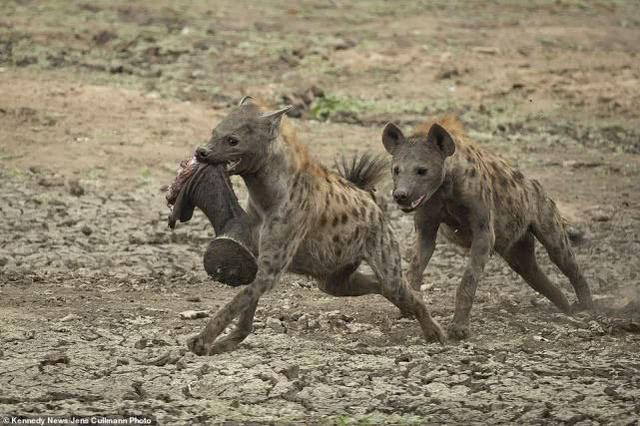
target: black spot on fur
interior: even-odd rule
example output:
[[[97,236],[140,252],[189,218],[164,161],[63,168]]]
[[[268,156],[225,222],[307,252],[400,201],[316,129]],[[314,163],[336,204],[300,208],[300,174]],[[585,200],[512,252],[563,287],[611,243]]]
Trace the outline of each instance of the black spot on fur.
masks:
[[[471,168],[467,170],[467,172],[468,176],[472,178],[476,176],[477,174],[477,172],[475,168]]]
[[[338,243],[340,240],[340,236],[337,234],[335,234],[332,238],[332,239],[334,243]]]
[[[320,219],[320,227],[322,227],[326,226],[327,222],[327,218],[326,215],[323,214]]]
[[[515,170],[513,173],[513,177],[516,181],[520,182],[523,181],[524,177],[524,176],[519,170]]]
[[[348,221],[348,215],[345,213],[343,213],[341,217],[341,220],[342,224],[346,224]]]
[[[506,190],[507,190],[509,185],[509,181],[504,175],[500,175],[499,178],[499,182],[502,187]]]
[[[532,184],[535,190],[539,193],[543,192],[542,191],[542,187],[540,183],[535,179],[533,179],[532,182]]]
[[[336,227],[338,225],[339,221],[339,217],[337,216],[336,215],[333,219],[332,224],[333,227]]]

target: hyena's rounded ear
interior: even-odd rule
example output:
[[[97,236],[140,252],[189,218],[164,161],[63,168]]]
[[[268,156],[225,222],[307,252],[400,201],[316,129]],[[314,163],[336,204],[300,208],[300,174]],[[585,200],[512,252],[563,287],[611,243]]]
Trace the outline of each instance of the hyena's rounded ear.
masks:
[[[388,153],[392,154],[393,156],[395,152],[400,144],[404,142],[405,138],[401,130],[398,126],[391,122],[389,122],[383,130],[382,137],[382,141],[384,146]]]
[[[278,134],[280,123],[282,118],[287,112],[293,108],[292,104],[278,110],[274,111],[266,112],[260,115],[260,119],[265,120],[270,124],[271,131],[274,137]]]
[[[455,151],[455,145],[454,140],[450,133],[446,129],[440,125],[434,122],[430,129],[427,137],[427,141],[435,144],[445,157],[451,156]]]
[[[241,106],[247,103],[252,103],[254,100],[255,99],[250,96],[245,96],[239,101],[238,106]]]

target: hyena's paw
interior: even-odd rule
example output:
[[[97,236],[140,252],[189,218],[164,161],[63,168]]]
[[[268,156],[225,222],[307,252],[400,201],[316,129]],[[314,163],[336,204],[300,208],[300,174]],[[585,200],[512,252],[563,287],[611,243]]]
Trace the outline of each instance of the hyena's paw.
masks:
[[[210,346],[205,343],[203,338],[200,334],[187,338],[187,346],[190,351],[197,355],[202,356],[209,355],[209,350]]]
[[[452,323],[448,329],[448,335],[450,339],[457,340],[463,340],[468,338],[470,334],[469,324],[464,324]]]
[[[430,323],[425,327],[423,327],[424,336],[427,341],[438,341],[439,343],[444,345],[446,342],[446,335],[441,327],[438,322],[433,319],[431,319]]]
[[[233,332],[228,335],[224,337],[219,339],[210,347],[209,352],[210,355],[223,353],[232,351],[236,349],[239,345],[246,337],[248,333],[237,332]]]

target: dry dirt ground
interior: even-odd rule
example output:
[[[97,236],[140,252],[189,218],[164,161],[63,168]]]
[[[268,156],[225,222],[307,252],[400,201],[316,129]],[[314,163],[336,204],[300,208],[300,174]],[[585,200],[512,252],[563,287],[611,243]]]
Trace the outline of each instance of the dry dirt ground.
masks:
[[[496,423],[637,424],[640,413],[640,117],[640,3],[632,1],[496,1],[350,2],[345,0],[169,2],[3,0],[0,11],[0,414],[33,415],[147,414],[162,424],[192,424],[224,421],[354,423]],[[545,184],[582,238],[575,250],[598,303],[598,311],[569,317],[560,313],[530,289],[498,258],[491,259],[477,294],[470,340],[444,346],[422,343],[416,322],[404,318],[381,297],[335,299],[320,293],[308,278],[290,275],[260,303],[255,331],[236,352],[201,358],[185,352],[185,338],[200,329],[207,319],[181,320],[178,312],[190,309],[216,310],[237,291],[207,279],[200,258],[213,231],[201,213],[172,233],[166,226],[167,209],[159,187],[171,180],[177,163],[205,139],[213,124],[245,93],[276,103],[295,103],[293,123],[315,156],[329,165],[339,153],[381,152],[380,131],[387,119],[409,127],[425,117],[451,111],[458,113],[477,142],[496,151]],[[425,275],[425,296],[436,318],[446,326],[452,315],[454,294],[465,264],[463,253],[442,241]],[[405,254],[412,243],[412,218],[389,207]],[[571,288],[540,250],[543,267],[572,296]]]

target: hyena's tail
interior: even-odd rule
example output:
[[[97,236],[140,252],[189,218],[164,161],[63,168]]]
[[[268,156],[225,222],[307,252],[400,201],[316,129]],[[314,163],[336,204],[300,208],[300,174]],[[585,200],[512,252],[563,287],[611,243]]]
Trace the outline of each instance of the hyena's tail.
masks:
[[[360,155],[356,155],[349,159],[343,156],[335,165],[340,175],[361,189],[368,191],[373,191],[376,184],[380,182],[386,175],[386,170],[388,166],[388,162],[383,156],[366,153]]]

